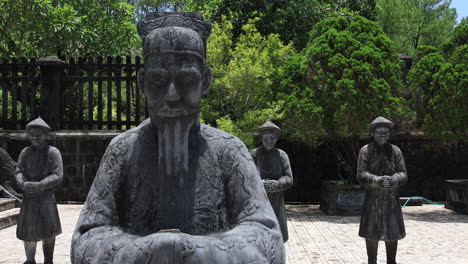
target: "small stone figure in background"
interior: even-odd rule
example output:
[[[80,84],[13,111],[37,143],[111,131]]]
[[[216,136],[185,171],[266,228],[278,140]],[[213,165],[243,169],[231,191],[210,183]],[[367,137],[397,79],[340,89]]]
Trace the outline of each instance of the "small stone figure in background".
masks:
[[[55,187],[61,184],[63,177],[63,165],[60,151],[56,148],[47,144],[46,139],[48,132],[50,128],[46,122],[39,117],[26,125],[28,136],[31,142],[32,146],[24,148],[20,154],[16,170],[16,180],[18,185],[24,192],[23,201],[18,219],[17,230],[17,238],[24,241],[25,250],[27,259],[25,264],[31,264],[35,263],[35,257],[37,241],[42,241],[43,245],[44,259],[44,264],[49,264],[53,263],[53,257],[55,242],[55,237],[62,233],[54,192]]]
[[[12,198],[18,201],[22,200],[22,195],[16,183],[15,176],[15,168],[16,164],[6,150],[0,147],[0,198],[4,197],[5,198]],[[3,195],[2,193],[3,190]]]
[[[382,117],[377,117],[369,126],[369,132],[373,139],[371,143],[361,148],[358,159],[357,176],[358,181],[366,187],[366,194],[362,209],[359,233],[360,236],[366,239],[366,245],[368,257],[368,264],[377,263],[377,250],[379,241],[385,241],[387,258],[387,263],[392,264],[396,263],[397,244],[398,240],[404,238],[406,234],[399,200],[398,187],[407,182],[407,175],[404,160],[401,151],[397,146],[387,143],[390,135],[390,130],[393,126],[392,122]]]
[[[270,121],[267,121],[261,126],[257,130],[264,145],[251,151],[252,158],[253,158],[261,177],[270,202],[279,222],[283,237],[285,243],[288,239],[287,221],[284,206],[284,199],[283,192],[293,186],[293,177],[288,155],[282,150],[275,147],[279,137],[280,128]]]

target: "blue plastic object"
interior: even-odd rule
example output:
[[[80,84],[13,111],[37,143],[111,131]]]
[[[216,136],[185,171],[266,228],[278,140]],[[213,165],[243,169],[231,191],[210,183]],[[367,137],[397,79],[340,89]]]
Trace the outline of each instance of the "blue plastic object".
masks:
[[[419,198],[425,200],[427,202],[432,203],[430,204],[440,205],[444,205],[444,204],[432,202],[432,201],[424,197],[420,196],[413,196],[409,198],[401,207],[401,208],[405,207],[410,200],[415,198]]]
[[[337,167],[337,173],[340,179],[342,180],[346,180],[346,178],[345,178],[341,175],[340,170],[341,166],[346,165],[348,165],[350,169],[350,171],[354,174],[352,166],[347,162],[346,161],[342,161]]]

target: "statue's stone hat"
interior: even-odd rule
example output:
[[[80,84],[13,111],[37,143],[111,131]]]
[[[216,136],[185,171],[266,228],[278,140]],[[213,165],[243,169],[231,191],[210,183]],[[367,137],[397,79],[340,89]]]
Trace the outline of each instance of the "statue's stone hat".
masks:
[[[30,122],[26,125],[26,129],[29,129],[33,127],[39,127],[44,128],[48,130],[50,130],[51,129],[49,125],[39,116],[39,117]]]
[[[386,126],[391,129],[394,125],[394,123],[387,119],[383,117],[380,116],[375,119],[369,124],[369,132],[373,131],[377,126]]]
[[[206,42],[212,30],[212,25],[209,21],[205,21],[201,13],[181,12],[153,12],[146,15],[145,19],[140,21],[137,26],[138,33],[143,38],[143,49],[145,58],[152,55],[157,54],[171,53],[182,54],[187,53],[201,57],[205,62],[206,52]],[[160,40],[166,40],[162,44]],[[192,31],[193,34],[187,31],[188,30]],[[195,33],[197,37],[193,36]]]
[[[279,133],[281,129],[276,125],[272,122],[271,121],[267,121],[257,129],[257,133],[260,134],[265,131],[274,131],[278,133]]]

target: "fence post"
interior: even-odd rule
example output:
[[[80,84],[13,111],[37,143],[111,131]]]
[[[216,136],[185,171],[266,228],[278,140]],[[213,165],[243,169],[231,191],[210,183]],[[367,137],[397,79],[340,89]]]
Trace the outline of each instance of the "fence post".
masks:
[[[54,130],[60,129],[61,111],[63,102],[62,97],[62,81],[64,73],[65,62],[53,56],[48,56],[38,60],[38,64],[40,67],[40,71],[41,91],[39,112],[41,116],[49,125]]]

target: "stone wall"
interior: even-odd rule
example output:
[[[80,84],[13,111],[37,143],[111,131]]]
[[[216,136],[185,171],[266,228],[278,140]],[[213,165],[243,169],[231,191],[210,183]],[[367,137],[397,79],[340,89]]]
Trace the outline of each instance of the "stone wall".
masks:
[[[444,179],[468,179],[468,144],[464,143],[454,144],[443,144],[434,142],[422,134],[412,133],[404,136],[393,137],[391,142],[400,147],[405,157],[409,180],[400,191],[401,196],[407,196],[420,195],[430,199],[440,201],[445,200]],[[102,156],[111,139],[121,132],[113,131],[60,131],[49,133],[48,142],[61,151],[64,163],[64,181],[61,189],[56,193],[57,201],[84,201],[90,186],[94,178]],[[277,146],[289,154],[294,177],[294,187],[285,193],[286,200],[292,202],[316,202],[320,201],[321,180],[337,180],[337,166],[339,162],[336,157],[329,149],[322,146],[316,149],[312,149],[302,144],[280,141]],[[0,131],[0,146],[5,148],[12,157],[16,161],[21,150],[29,144],[24,131]],[[362,137],[361,145],[366,144],[371,140],[367,137]]]
[[[400,148],[404,156],[408,174],[408,182],[400,190],[400,197],[422,196],[435,201],[444,201],[446,189],[445,179],[468,179],[468,143],[446,144],[434,141],[421,133],[413,132],[405,135],[392,136],[390,142]],[[334,154],[327,148],[323,146],[313,149],[301,144],[280,141],[277,146],[286,151],[289,155],[294,176],[294,187],[285,193],[285,199],[289,201],[312,202],[320,201],[321,189],[321,180],[339,180],[337,173],[337,167],[340,162]],[[371,141],[370,137],[361,137],[360,146],[367,144]],[[351,165],[356,168],[356,163]]]
[[[84,201],[94,178],[100,162],[105,150],[111,139],[119,133],[114,131],[60,131],[58,132],[50,132],[48,138],[49,144],[58,148],[61,152],[64,166],[64,180],[62,186],[56,193],[56,197],[57,201]],[[5,148],[14,160],[17,161],[19,154],[23,148],[30,145],[29,141],[26,136],[25,131],[0,131],[0,146]]]

